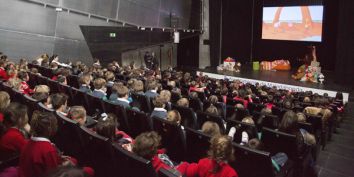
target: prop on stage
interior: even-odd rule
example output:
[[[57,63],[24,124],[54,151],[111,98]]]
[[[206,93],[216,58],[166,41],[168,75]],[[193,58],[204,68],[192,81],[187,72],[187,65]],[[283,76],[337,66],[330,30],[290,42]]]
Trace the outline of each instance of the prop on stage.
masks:
[[[321,72],[321,69],[320,64],[317,60],[316,54],[316,50],[315,46],[312,46],[310,47],[311,51],[311,56],[306,55],[304,61],[305,59],[305,64],[299,67],[296,74],[292,75],[292,78],[296,80],[299,80],[305,82],[311,82],[316,83],[320,82],[322,85],[325,77]],[[312,57],[311,65],[309,66],[308,67],[308,62],[311,57]]]
[[[240,72],[241,67],[241,63],[240,62],[236,62],[234,58],[229,57],[225,59],[223,64],[219,65],[217,68],[217,70],[222,71],[226,70],[227,71],[231,71]]]
[[[271,62],[269,61],[263,61],[260,63],[261,69],[262,70],[268,70],[285,71],[289,71],[291,68],[290,62],[287,60],[276,60]]]

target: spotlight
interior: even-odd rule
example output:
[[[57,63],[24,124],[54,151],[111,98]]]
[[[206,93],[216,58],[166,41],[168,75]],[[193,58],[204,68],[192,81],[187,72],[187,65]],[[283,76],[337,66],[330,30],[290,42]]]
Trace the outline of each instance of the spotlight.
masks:
[[[56,10],[54,11],[58,12],[62,12],[64,10],[60,7],[58,7],[54,9]]]

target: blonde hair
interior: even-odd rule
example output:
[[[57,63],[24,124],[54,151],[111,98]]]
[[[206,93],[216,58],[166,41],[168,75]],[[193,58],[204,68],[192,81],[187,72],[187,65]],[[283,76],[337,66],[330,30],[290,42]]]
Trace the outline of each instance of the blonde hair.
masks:
[[[104,87],[106,84],[106,80],[102,78],[97,78],[96,80],[95,78],[93,85],[94,83],[94,88],[96,89],[100,89]]]
[[[91,75],[89,74],[86,74],[82,75],[79,79],[79,83],[82,84],[88,84],[86,85],[90,84],[91,79]]]
[[[189,107],[189,102],[187,98],[181,98],[177,101],[177,105],[180,106],[185,107]]]
[[[206,110],[205,112],[209,114],[215,115],[218,116],[219,114],[218,110],[214,105],[210,105]]]
[[[104,75],[104,76],[107,82],[108,81],[114,81],[115,80],[115,76],[113,72],[109,71],[107,71]]]
[[[306,122],[306,117],[304,113],[299,112],[299,113],[296,114],[298,119],[298,122]]]
[[[37,85],[34,89],[34,93],[49,93],[50,92],[50,88],[46,85]]]
[[[181,117],[180,113],[176,110],[170,110],[172,111],[168,111],[167,116],[167,121],[174,123],[178,125],[179,125],[181,121]]]
[[[213,137],[210,142],[211,143],[210,146],[208,153],[208,154],[210,157],[211,158],[217,162],[217,164],[212,171],[213,173],[217,173],[221,168],[219,164],[220,162],[229,161],[233,161],[234,159],[234,150],[232,144],[231,138],[226,135],[220,136],[222,135],[218,135],[218,136]]]
[[[210,121],[206,121],[202,126],[202,127],[201,131],[206,134],[212,136],[214,136],[221,135],[220,128],[217,123]]]
[[[163,98],[165,102],[169,102],[171,98],[171,92],[168,90],[162,90],[160,93],[161,98]]]
[[[0,91],[0,111],[2,112],[9,106],[10,102],[10,97],[8,93],[3,91]]]
[[[143,92],[144,90],[144,85],[143,81],[139,80],[135,80],[137,81],[134,81],[132,86],[134,91],[135,92]]]
[[[244,123],[252,124],[253,126],[255,124],[254,121],[251,116],[246,116],[248,117],[243,118],[242,121]]]
[[[68,114],[70,118],[76,121],[79,119],[87,117],[86,116],[86,111],[84,107],[82,106],[74,106],[70,108],[69,114]]]

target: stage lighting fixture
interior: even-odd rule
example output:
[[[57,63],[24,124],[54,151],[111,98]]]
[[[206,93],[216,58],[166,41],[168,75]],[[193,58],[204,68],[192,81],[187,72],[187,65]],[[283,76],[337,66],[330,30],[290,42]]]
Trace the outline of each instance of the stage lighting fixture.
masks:
[[[180,39],[180,33],[177,31],[175,31],[174,34],[174,43],[179,43]]]
[[[56,10],[54,11],[58,12],[62,12],[64,10],[60,7],[58,7],[54,9]]]

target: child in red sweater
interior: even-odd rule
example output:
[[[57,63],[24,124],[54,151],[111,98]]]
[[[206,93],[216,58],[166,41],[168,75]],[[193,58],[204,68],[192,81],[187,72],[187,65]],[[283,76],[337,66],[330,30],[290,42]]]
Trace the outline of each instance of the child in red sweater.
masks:
[[[28,133],[29,129],[28,126],[27,107],[24,105],[17,103],[11,103],[7,108],[5,112],[4,113],[4,119],[2,123],[0,124],[2,124],[4,128],[3,132],[1,132],[2,136],[0,138],[0,160],[3,160],[10,157],[11,155],[18,154],[21,152],[27,142],[26,138],[27,132],[26,134],[25,127],[26,127]]]
[[[197,164],[195,163],[190,164],[186,163],[183,163],[176,168],[185,176],[188,177],[200,176],[198,177],[238,177],[236,171],[227,163],[234,158],[233,152],[232,141],[228,136],[224,135],[225,136],[216,136],[212,138],[209,153],[210,158],[205,158],[200,160]]]
[[[31,121],[31,125],[33,134],[30,141],[26,144],[20,156],[19,173],[19,177],[35,177],[42,176],[47,173],[51,170],[56,168],[62,165],[64,166],[69,165],[74,165],[77,163],[76,160],[70,157],[61,155],[61,154],[55,146],[49,139],[52,136],[57,132],[57,119],[53,114],[44,112],[43,113],[39,113],[34,116]]]
[[[21,71],[17,74],[17,75],[20,80],[21,80],[21,84],[19,90],[21,92],[24,94],[25,94],[29,95],[33,93],[33,91],[27,83],[29,80],[29,76],[27,72]]]

